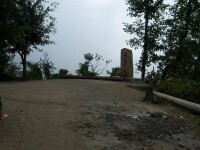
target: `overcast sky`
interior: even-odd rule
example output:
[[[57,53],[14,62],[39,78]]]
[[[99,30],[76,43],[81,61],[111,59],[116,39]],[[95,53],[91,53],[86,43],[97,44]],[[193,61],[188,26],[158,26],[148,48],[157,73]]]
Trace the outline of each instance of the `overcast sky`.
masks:
[[[128,48],[133,50],[134,64],[138,61],[140,57],[141,51],[136,51],[131,48],[127,45],[125,41],[130,39],[133,35],[128,34],[123,31],[123,22],[132,22],[132,20],[127,14],[128,12],[126,11],[128,6],[125,4],[125,0],[57,0],[59,4],[58,8],[51,14],[56,17],[57,23],[56,22],[57,33],[51,37],[57,44],[43,47],[44,51],[47,51],[51,60],[54,64],[57,69],[55,72],[62,68],[70,71],[70,73],[75,74],[75,70],[79,68],[79,63],[84,61],[83,54],[88,52],[101,54],[105,59],[111,59],[112,63],[108,66],[107,70],[111,70],[112,67],[120,66],[120,52],[122,48]],[[28,60],[34,61],[38,61],[42,54],[35,52],[28,57]],[[140,74],[136,73],[135,74],[136,77],[140,77]],[[53,2],[54,0],[48,0]],[[102,74],[106,76],[106,73]],[[136,67],[134,66],[134,70]]]

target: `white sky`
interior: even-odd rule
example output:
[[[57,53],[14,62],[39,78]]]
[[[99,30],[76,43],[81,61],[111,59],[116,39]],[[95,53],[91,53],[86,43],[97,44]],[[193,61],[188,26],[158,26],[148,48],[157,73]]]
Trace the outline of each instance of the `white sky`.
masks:
[[[128,48],[133,50],[134,64],[138,61],[140,57],[141,51],[136,51],[131,48],[124,42],[134,36],[128,34],[123,31],[123,22],[131,22],[132,18],[126,15],[128,12],[126,11],[128,6],[125,4],[125,0],[56,0],[60,3],[57,9],[52,14],[57,20],[56,29],[57,27],[57,33],[51,37],[56,43],[56,45],[45,46],[43,49],[48,52],[50,60],[52,61],[57,69],[55,72],[62,68],[70,71],[70,73],[75,74],[75,70],[79,68],[79,63],[84,61],[83,58],[83,54],[88,52],[101,54],[105,59],[111,59],[112,63],[108,66],[107,70],[111,70],[112,67],[120,66],[120,52],[122,48]],[[34,61],[38,61],[42,54],[43,53],[35,52],[28,57],[28,60]],[[135,76],[140,78],[140,74],[136,73]],[[51,1],[57,1],[55,0],[48,0]],[[102,74],[106,76],[106,73]]]

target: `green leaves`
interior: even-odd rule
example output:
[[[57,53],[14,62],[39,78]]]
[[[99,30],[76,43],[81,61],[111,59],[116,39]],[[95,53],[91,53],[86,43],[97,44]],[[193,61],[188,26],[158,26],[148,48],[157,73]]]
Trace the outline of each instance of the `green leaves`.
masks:
[[[135,21],[132,24],[124,23],[124,31],[128,33],[133,34],[134,37],[128,41],[127,42],[130,46],[137,50],[138,49],[142,49],[142,53],[140,61],[138,63],[139,70],[142,71],[142,77],[144,80],[146,66],[148,66],[152,63],[156,63],[159,60],[157,55],[156,52],[161,51],[163,51],[164,47],[165,46],[161,43],[164,38],[163,33],[164,35],[164,23],[162,19],[164,18],[163,15],[164,14],[167,7],[168,6],[163,3],[163,0],[126,0],[126,1],[129,6],[127,11],[129,16],[134,18]]]
[[[196,80],[200,79],[197,74],[200,74],[200,30],[199,26],[200,22],[200,2],[197,0],[179,0],[175,1],[174,5],[170,6],[163,3],[163,0],[145,0],[141,1],[137,0],[126,0],[127,4],[129,5],[128,9],[130,17],[134,17],[135,20],[132,24],[124,23],[124,31],[128,33],[133,34],[134,37],[127,42],[130,46],[136,49],[142,49],[142,53],[141,58],[137,64],[138,68],[142,71],[142,78],[144,78],[145,71],[145,67],[151,65],[151,63],[160,63],[159,69],[163,72],[163,80],[166,76],[176,78],[180,78],[184,77]],[[159,51],[164,52],[164,56],[158,55]]]
[[[59,72],[59,77],[61,78],[68,75],[69,71],[66,69],[60,69]]]
[[[49,60],[48,55],[48,54],[46,51],[43,56],[43,59],[41,59],[41,57],[39,62],[29,62],[29,61],[27,62],[28,70],[28,79],[34,80],[38,79],[36,80],[42,80],[44,76],[45,79],[49,79],[51,78],[51,74],[55,68],[53,63]]]
[[[77,70],[76,71],[77,74],[83,76],[96,76],[101,74],[105,70],[109,63],[111,63],[111,60],[105,60],[104,62],[103,56],[100,55],[96,53],[95,55],[90,53],[88,53],[84,54],[84,56],[85,62],[83,63],[79,63],[79,69]]]
[[[197,80],[199,80],[199,78],[197,74],[196,74],[200,68],[199,67],[199,60],[198,62],[200,47],[200,31],[199,27],[200,21],[200,2],[197,0],[179,0],[170,8],[170,12],[171,18],[170,16],[168,20],[166,20],[167,29],[166,34],[166,49],[165,53],[164,62],[165,63],[164,68],[168,68],[169,69],[165,69],[167,73],[168,76],[172,76],[175,78],[180,77],[178,78],[183,78],[181,77]]]
[[[39,47],[50,44],[54,44],[54,42],[50,40],[50,34],[54,34],[56,32],[55,25],[55,18],[50,15],[50,12],[54,11],[58,4],[59,3],[51,3],[48,7],[47,5],[48,1],[44,0],[2,0],[1,3],[0,15],[2,19],[0,23],[0,34],[5,35],[4,37],[0,37],[0,47],[6,48],[8,50],[13,53],[18,53],[22,59],[23,67],[23,75],[25,79],[26,65],[26,56],[30,54],[33,50],[38,50],[40,51]]]
[[[107,70],[106,69],[106,73],[110,75],[111,77],[114,76],[120,76],[120,67],[116,67],[112,68],[112,71],[111,72]]]

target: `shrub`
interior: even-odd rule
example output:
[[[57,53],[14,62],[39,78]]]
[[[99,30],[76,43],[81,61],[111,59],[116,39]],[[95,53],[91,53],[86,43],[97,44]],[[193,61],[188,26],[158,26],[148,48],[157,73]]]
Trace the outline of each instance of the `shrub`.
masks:
[[[69,71],[66,69],[60,69],[59,72],[59,77],[61,78],[68,75]]]
[[[171,95],[186,100],[193,102],[198,103],[200,104],[200,82],[196,82],[192,80],[186,79],[172,79],[174,80],[159,81],[156,86],[155,89],[156,91]]]
[[[106,73],[107,71],[107,75],[108,73],[111,77],[114,76],[120,76],[120,67],[116,67],[112,68],[112,71],[111,72],[107,70]]]

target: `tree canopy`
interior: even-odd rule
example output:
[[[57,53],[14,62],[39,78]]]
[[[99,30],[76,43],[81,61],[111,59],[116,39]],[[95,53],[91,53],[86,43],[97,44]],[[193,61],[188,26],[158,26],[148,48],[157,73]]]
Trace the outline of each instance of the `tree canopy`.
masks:
[[[167,78],[186,78],[194,80],[200,80],[199,73],[200,75],[200,30],[199,26],[200,22],[200,2],[197,0],[176,0],[173,5],[166,5],[163,0],[126,0],[128,7],[128,15],[133,18],[134,22],[131,24],[125,23],[124,31],[133,34],[133,38],[128,41],[128,44],[136,49],[142,49],[141,58],[138,63],[138,68],[142,73],[143,80],[145,76],[145,67],[148,67],[152,63],[159,64],[158,68],[163,80]],[[158,51],[163,52],[158,55]]]
[[[126,23],[124,23],[125,26],[124,31],[131,34],[134,34],[134,37],[128,41],[128,44],[136,49],[142,49],[142,52],[141,57],[137,65],[139,70],[143,73],[142,74],[141,78],[144,79],[145,75],[146,67],[151,65],[151,63],[155,63],[158,60],[156,52],[158,51],[162,51],[164,49],[162,42],[164,25],[163,27],[163,15],[167,6],[163,2],[163,0],[126,0],[126,2],[128,6],[128,14],[129,16],[134,18],[134,22],[132,24]]]
[[[0,15],[1,16],[0,31],[1,35],[2,34],[6,36],[0,38],[0,47],[2,52],[10,52],[14,54],[17,53],[20,55],[22,61],[23,67],[23,77],[26,78],[26,68],[27,56],[34,50],[42,50],[38,47],[44,45],[54,43],[50,39],[50,34],[55,33],[55,18],[50,15],[50,12],[54,11],[58,3],[51,3],[48,7],[47,4],[48,1],[44,0],[2,0],[1,4]]]
[[[174,5],[170,7],[170,17],[166,21],[167,28],[166,29],[166,50],[164,51],[164,55],[161,60],[160,66],[159,66],[162,71],[163,69],[163,79],[168,76],[172,76],[175,78],[189,78],[195,80],[200,80],[199,73],[200,75],[200,27],[199,29],[200,21],[200,2],[197,0],[178,0]]]

